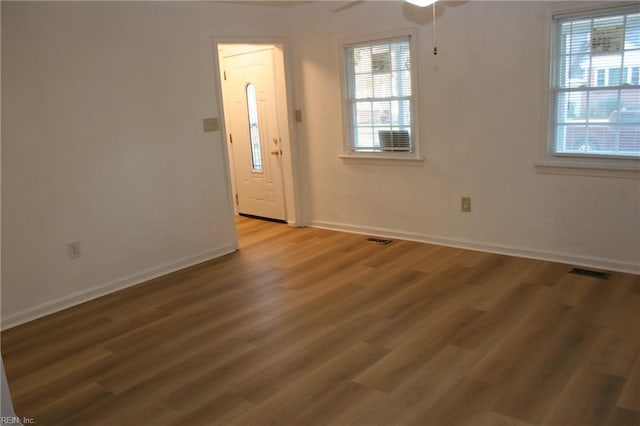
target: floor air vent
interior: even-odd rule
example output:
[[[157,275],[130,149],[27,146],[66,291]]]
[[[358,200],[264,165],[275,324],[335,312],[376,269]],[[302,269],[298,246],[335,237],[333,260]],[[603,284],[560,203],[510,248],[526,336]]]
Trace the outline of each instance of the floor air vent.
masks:
[[[367,242],[378,243],[376,244],[386,245],[391,243],[392,241],[393,240],[369,237],[369,238],[366,239]]]
[[[603,279],[605,280],[610,278],[611,274],[611,273],[607,272],[603,272],[591,270],[590,269],[578,268],[574,268],[569,271],[569,273],[584,276],[590,277],[592,278]]]

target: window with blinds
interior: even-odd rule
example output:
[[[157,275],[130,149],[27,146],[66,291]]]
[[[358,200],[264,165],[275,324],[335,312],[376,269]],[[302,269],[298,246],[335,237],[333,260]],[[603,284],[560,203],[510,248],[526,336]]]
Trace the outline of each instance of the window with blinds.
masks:
[[[344,46],[345,80],[345,118],[348,129],[347,146],[348,153],[414,153],[414,132],[413,64],[411,48],[411,40],[409,36],[404,37],[353,44]]]
[[[553,69],[553,153],[561,155],[579,155],[599,157],[640,157],[640,8],[629,11],[600,11],[596,14],[555,18]]]

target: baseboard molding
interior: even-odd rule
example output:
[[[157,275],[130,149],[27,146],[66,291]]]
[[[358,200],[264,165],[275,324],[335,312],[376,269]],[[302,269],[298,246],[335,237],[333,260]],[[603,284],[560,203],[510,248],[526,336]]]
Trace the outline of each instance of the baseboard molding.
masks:
[[[129,287],[145,282],[151,279],[195,265],[238,250],[235,245],[228,245],[216,249],[210,250],[186,257],[151,268],[142,271],[101,285],[73,293],[67,296],[30,308],[14,313],[2,318],[0,329],[5,330],[36,319],[120,290]]]
[[[306,225],[316,228],[399,239],[506,255],[536,259],[622,272],[640,274],[640,264],[554,251],[544,251],[506,245],[490,244],[475,241],[419,234],[383,228],[369,227],[326,221],[311,221]],[[88,289],[73,293],[67,296],[3,317],[1,321],[0,329],[5,330],[36,319],[146,281],[232,252],[238,249],[235,245],[228,245],[170,262]]]
[[[341,231],[359,234],[386,237],[439,245],[472,250],[534,259],[542,260],[614,271],[636,274],[640,274],[640,263],[622,262],[618,260],[594,257],[562,252],[540,250],[506,245],[494,244],[462,239],[425,235],[390,229],[371,227],[364,227],[356,225],[324,221],[311,221],[308,226],[323,229]]]

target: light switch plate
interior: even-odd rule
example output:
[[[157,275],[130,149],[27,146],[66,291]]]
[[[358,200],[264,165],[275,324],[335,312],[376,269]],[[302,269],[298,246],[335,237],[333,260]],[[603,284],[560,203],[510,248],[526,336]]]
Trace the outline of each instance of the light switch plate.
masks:
[[[464,212],[471,212],[471,198],[469,197],[461,197],[461,211]]]
[[[219,129],[218,118],[214,117],[212,118],[207,118],[203,119],[203,128],[204,132],[209,132],[218,131]]]

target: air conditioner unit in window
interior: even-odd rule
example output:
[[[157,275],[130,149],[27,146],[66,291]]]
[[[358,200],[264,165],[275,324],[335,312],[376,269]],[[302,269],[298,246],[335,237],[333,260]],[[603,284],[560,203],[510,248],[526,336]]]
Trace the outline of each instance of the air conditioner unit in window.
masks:
[[[378,133],[381,151],[407,152],[411,152],[411,139],[408,131],[404,130],[380,130]]]

